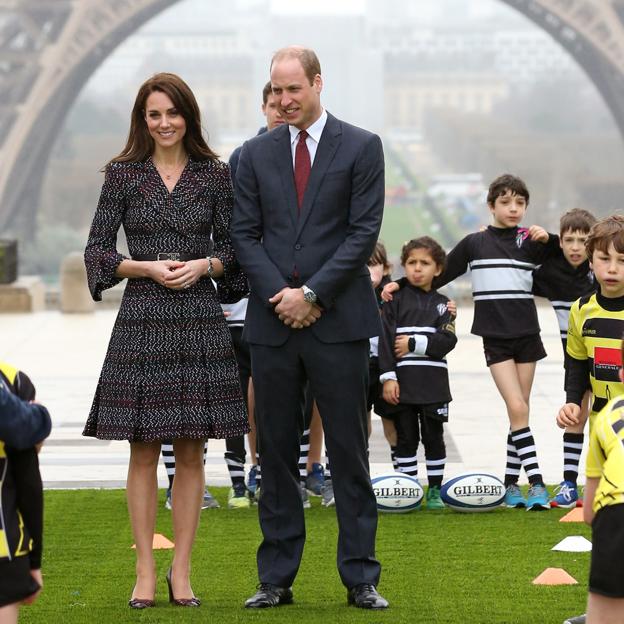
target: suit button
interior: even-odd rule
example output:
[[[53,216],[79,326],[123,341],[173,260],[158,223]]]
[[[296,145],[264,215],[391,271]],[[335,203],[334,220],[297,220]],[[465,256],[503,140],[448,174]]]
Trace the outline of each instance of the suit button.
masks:
[[[295,250],[300,250],[302,246],[300,245],[302,244],[296,244],[295,246]]]

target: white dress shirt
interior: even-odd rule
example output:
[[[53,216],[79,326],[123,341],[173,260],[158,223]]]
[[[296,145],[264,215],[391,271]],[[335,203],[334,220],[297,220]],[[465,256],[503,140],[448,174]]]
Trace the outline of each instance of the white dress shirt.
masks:
[[[306,129],[308,136],[306,139],[306,143],[310,156],[311,165],[313,165],[319,141],[327,120],[327,113],[324,108],[320,116],[310,127]],[[291,149],[293,164],[293,169],[295,165],[295,155],[296,147],[300,130],[294,126],[289,125],[289,129],[291,138]]]

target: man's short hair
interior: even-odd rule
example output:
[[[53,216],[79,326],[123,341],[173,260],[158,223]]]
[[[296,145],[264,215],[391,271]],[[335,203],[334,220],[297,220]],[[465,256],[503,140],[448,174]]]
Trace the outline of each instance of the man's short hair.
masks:
[[[616,214],[603,219],[594,224],[589,233],[586,243],[586,253],[591,262],[594,250],[598,250],[604,253],[607,253],[611,244],[613,244],[615,249],[618,253],[624,253],[624,216]]]
[[[568,231],[572,232],[577,231],[588,233],[593,225],[596,223],[596,218],[589,211],[579,208],[575,208],[563,214],[560,219],[560,236],[563,236],[564,233]]]
[[[268,81],[263,88],[262,95],[263,101],[263,105],[266,105],[268,101],[268,97],[272,92],[271,82],[269,81]]]
[[[312,49],[301,46],[288,46],[275,52],[271,61],[270,70],[274,63],[286,59],[295,58],[299,60],[311,85],[313,84],[315,76],[321,74],[321,69],[320,62],[316,54]]]
[[[487,201],[488,205],[494,206],[497,197],[504,196],[509,190],[512,195],[518,195],[525,198],[527,206],[529,202],[529,192],[526,185],[523,180],[516,176],[509,174],[504,174],[496,178],[490,185],[487,197]]]

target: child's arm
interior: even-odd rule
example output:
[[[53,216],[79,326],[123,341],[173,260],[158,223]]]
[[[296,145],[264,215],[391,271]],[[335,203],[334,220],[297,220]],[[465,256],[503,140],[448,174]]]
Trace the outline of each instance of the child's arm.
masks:
[[[405,335],[397,336],[394,345],[394,353],[397,358],[402,357],[410,352],[420,355],[425,355],[438,360],[442,359],[456,346],[457,340],[455,332],[454,315],[447,307],[446,311],[438,317],[436,324],[436,331],[425,335],[421,334],[417,334],[412,336]]]
[[[586,484],[584,489],[583,510],[583,519],[586,524],[591,525],[595,514],[593,510],[593,503],[595,495],[600,479],[595,477],[586,477]]]
[[[396,368],[396,360],[393,349],[396,332],[396,308],[397,302],[395,301],[383,306],[381,315],[382,325],[382,329],[379,339],[379,359],[380,381],[383,385],[383,397],[386,402],[395,405],[399,403],[400,389],[397,379]]]
[[[3,383],[0,383],[0,438],[9,446],[19,449],[31,448],[48,436],[51,429],[51,420],[47,409],[41,405],[27,403],[21,400],[10,392]]]
[[[445,268],[441,275],[434,279],[433,286],[437,289],[449,283],[466,272],[468,268],[468,265],[471,260],[471,237],[476,235],[470,234],[463,239],[451,250],[447,256]]]
[[[11,465],[16,485],[16,503],[33,543],[30,555],[30,568],[36,570],[41,568],[43,522],[43,491],[36,449],[18,450],[7,447],[7,456]]]

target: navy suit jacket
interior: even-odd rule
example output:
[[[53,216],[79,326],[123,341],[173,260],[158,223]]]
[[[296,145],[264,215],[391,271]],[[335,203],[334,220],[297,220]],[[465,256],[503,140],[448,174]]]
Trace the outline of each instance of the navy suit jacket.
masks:
[[[251,290],[245,326],[245,337],[250,343],[277,346],[286,341],[291,331],[312,331],[319,340],[329,343],[354,341],[379,335],[381,329],[378,309],[366,263],[373,251],[382,222],[384,199],[384,161],[381,140],[377,135],[343,122],[329,114],[319,143],[300,212],[297,205],[289,128],[285,125],[246,141],[241,152],[236,176],[234,209],[231,224],[231,236],[239,262],[248,276]],[[284,287],[298,287],[304,284],[315,292],[323,309],[322,317],[307,330],[292,330],[279,320],[268,300]]]

